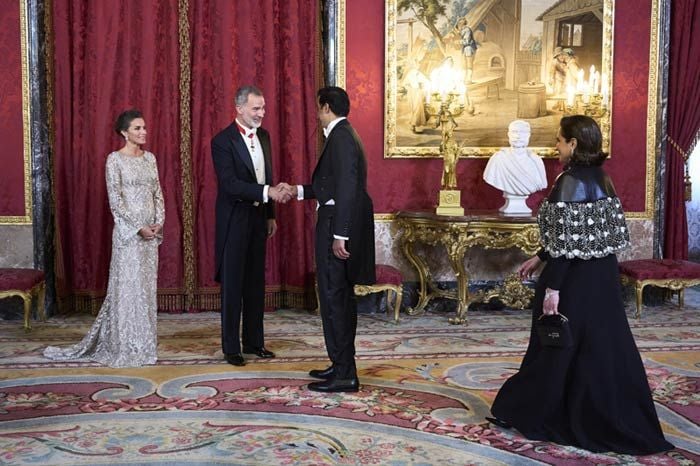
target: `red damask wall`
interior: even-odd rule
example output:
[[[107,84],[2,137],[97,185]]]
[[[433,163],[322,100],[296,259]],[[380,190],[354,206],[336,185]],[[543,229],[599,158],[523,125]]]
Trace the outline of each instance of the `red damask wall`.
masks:
[[[0,163],[2,167],[0,171],[0,217],[7,216],[25,216],[24,186],[23,135],[22,111],[23,107],[22,96],[21,53],[20,18],[20,2],[5,2],[0,11],[0,69],[2,73],[0,80],[0,140],[2,144],[0,151]]]
[[[377,213],[389,213],[401,210],[431,209],[436,201],[440,182],[442,163],[440,159],[384,159],[384,37],[385,21],[384,2],[373,0],[347,0],[346,13],[346,86],[353,104],[350,119],[362,138],[367,152],[369,168],[369,187]],[[641,212],[645,211],[646,135],[651,17],[651,0],[617,0],[615,4],[613,80],[613,113],[611,143],[612,158],[606,163],[606,168],[613,180],[627,212]],[[500,191],[486,184],[481,178],[487,159],[463,159],[458,166],[460,188],[462,192],[462,206],[467,209],[497,209],[503,202]],[[559,171],[558,161],[546,160],[548,179],[552,182]],[[529,201],[534,208],[547,191],[532,195]]]

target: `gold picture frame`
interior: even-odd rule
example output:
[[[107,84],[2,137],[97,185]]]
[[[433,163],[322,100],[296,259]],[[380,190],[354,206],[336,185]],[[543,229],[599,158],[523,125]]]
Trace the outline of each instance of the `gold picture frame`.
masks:
[[[23,168],[24,202],[24,215],[0,215],[0,225],[32,225],[32,165],[31,156],[32,152],[31,129],[31,101],[30,96],[29,73],[28,38],[29,33],[27,17],[27,9],[26,0],[19,0],[20,25],[21,63],[22,109],[23,135]]]
[[[530,147],[541,156],[556,156],[553,148],[560,118],[566,114],[585,113],[597,119],[603,134],[603,151],[609,151],[611,128],[614,0],[433,0],[437,9],[425,10],[426,1],[387,0],[385,23],[385,158],[438,157],[441,136],[429,109],[435,83],[430,73],[446,62],[464,75],[463,100],[465,111],[455,118],[454,138],[461,144],[461,157],[488,157],[508,145],[507,128],[511,120],[523,119],[531,124]]]

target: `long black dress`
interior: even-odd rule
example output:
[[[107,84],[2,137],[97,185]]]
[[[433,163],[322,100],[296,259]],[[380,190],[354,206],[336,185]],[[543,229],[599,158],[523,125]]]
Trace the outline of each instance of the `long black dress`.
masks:
[[[640,455],[662,452],[674,447],[664,439],[654,406],[644,368],[624,311],[616,252],[630,244],[622,209],[609,179],[600,167],[572,166],[556,180],[551,194],[541,207],[538,217],[544,248],[538,255],[547,263],[538,281],[534,301],[530,342],[519,371],[505,382],[494,401],[491,411],[498,418],[511,424],[527,438],[577,446],[593,452],[609,451]],[[574,340],[572,348],[542,347],[535,332],[535,323],[541,314],[545,291],[547,287],[560,290],[559,312],[568,317]]]

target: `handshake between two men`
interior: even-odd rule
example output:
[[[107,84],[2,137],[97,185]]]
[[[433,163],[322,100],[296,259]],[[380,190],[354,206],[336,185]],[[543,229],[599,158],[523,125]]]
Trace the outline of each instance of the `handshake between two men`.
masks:
[[[270,186],[268,193],[269,198],[276,202],[281,203],[285,203],[292,199],[297,198],[298,194],[298,190],[297,186],[292,186],[286,183],[282,182],[275,186]]]

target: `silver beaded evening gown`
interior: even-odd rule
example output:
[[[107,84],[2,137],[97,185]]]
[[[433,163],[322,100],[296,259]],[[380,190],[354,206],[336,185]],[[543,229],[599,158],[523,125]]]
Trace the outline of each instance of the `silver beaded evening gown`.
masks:
[[[157,359],[157,296],[158,246],[163,239],[145,240],[137,234],[141,227],[154,223],[164,224],[164,204],[154,155],[148,151],[139,157],[132,157],[113,151],[107,158],[106,169],[106,181],[110,207],[114,220],[112,240],[112,252],[107,293],[103,304],[90,331],[78,344],[67,348],[47,347],[44,351],[44,356],[54,360],[64,361],[78,359],[88,359],[113,367],[133,367],[155,363]]]

